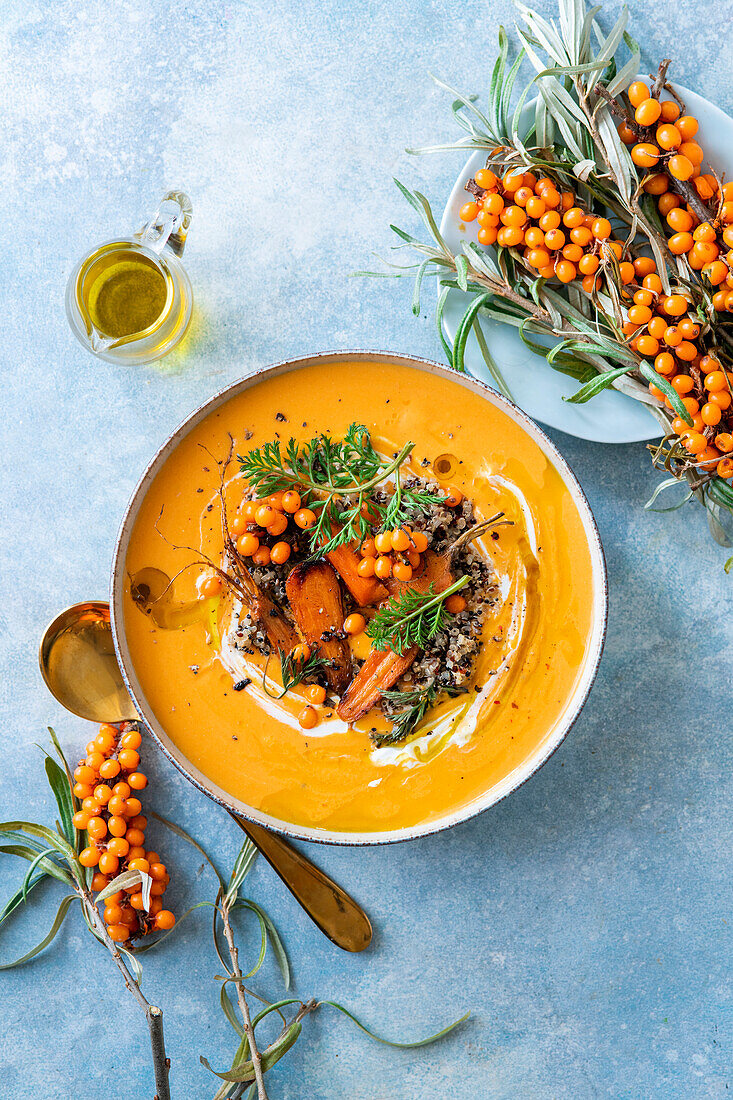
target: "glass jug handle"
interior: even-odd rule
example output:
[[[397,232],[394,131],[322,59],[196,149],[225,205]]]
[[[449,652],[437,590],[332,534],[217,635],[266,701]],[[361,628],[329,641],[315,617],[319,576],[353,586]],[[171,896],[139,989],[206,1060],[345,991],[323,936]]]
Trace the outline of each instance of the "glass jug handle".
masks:
[[[192,215],[192,204],[185,191],[168,191],[163,197],[160,204],[152,217],[135,235],[135,239],[155,252],[160,254],[166,246],[179,258],[183,253]]]

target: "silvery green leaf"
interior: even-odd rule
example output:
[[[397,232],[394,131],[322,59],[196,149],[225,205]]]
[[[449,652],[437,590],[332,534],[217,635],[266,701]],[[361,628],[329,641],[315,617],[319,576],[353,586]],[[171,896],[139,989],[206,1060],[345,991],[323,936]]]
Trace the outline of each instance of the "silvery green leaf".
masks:
[[[607,86],[607,90],[612,96],[616,96],[625,89],[630,82],[635,78],[639,70],[640,58],[640,50],[637,48],[631,52],[631,56],[627,62],[619,69],[616,75],[613,79]],[[625,34],[624,38],[625,42],[629,36]]]
[[[471,97],[467,96],[453,88],[432,73],[429,75],[437,85],[447,91],[469,111],[474,114],[488,134],[491,130],[488,118],[476,107]]]
[[[0,964],[0,971],[8,970],[27,962],[38,954],[52,942],[62,925],[71,904],[78,897],[74,893],[62,899],[51,927],[49,931],[40,942],[22,956],[9,963]]]
[[[627,205],[631,205],[632,196],[636,188],[636,180],[629,154],[626,148],[621,141],[614,122],[608,109],[604,107],[597,115],[597,124],[599,135],[603,143],[606,159],[616,179],[620,193]]]
[[[560,23],[566,48],[572,63],[577,64],[581,62],[581,46],[585,13],[585,0],[559,0],[559,15]]]
[[[596,169],[596,162],[592,159],[586,159],[581,161],[580,161],[573,166],[573,172],[576,177],[581,180],[587,180],[588,176]]]
[[[554,27],[536,13],[517,0],[515,5],[536,40],[559,65],[571,64],[573,59],[569,56],[561,39]]]
[[[675,477],[671,477],[659,483],[650,497],[644,505],[644,509],[659,512],[665,512],[677,510],[689,501],[693,495],[691,489],[686,485],[685,481]],[[655,502],[661,493],[674,486],[679,487],[686,487],[686,492],[683,499],[667,507],[654,507]]]
[[[590,43],[591,33],[595,17],[601,9],[601,5],[596,5],[588,10],[585,14],[581,31],[578,55],[579,61],[584,62],[590,55]]]
[[[95,899],[98,904],[104,901],[109,897],[119,891],[138,884],[142,882],[141,872],[134,870],[127,870],[118,875],[101,891],[97,894]]]

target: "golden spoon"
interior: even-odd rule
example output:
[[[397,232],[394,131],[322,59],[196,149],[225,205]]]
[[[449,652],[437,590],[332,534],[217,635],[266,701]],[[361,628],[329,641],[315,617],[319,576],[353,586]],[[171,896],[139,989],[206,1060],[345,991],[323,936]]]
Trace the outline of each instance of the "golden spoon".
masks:
[[[40,670],[46,685],[60,704],[76,715],[97,723],[139,719],[137,712],[127,691],[115,656],[108,603],[86,602],[72,606],[56,618],[44,632],[39,651]],[[344,950],[355,952],[365,949],[371,941],[372,930],[369,918],[355,900],[291,844],[260,826],[242,819],[229,810],[235,821],[256,846],[312,920],[331,941]]]

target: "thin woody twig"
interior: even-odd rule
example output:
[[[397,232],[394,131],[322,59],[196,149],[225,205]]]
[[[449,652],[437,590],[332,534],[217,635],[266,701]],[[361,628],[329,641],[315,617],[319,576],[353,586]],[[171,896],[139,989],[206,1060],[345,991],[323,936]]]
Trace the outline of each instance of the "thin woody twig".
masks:
[[[245,994],[242,975],[238,960],[238,950],[234,938],[230,920],[230,911],[225,897],[221,897],[219,906],[224,934],[229,952],[232,966],[231,973],[237,992],[238,1003],[242,1017],[244,1030],[248,1040],[257,1088],[258,1100],[268,1100],[261,1060],[261,1055],[256,1043],[255,1034]]]

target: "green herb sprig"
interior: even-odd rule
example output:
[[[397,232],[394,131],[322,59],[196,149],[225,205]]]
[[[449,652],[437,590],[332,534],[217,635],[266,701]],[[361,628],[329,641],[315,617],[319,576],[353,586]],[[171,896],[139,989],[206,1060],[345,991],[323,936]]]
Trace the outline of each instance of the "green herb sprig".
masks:
[[[402,704],[403,708],[390,717],[392,725],[391,731],[371,733],[371,740],[376,747],[382,747],[403,741],[414,732],[442,693],[452,697],[466,693],[467,689],[463,687],[443,686],[433,682],[425,687],[406,691],[384,691],[382,698],[391,703]]]
[[[268,691],[266,680],[267,675],[266,666],[263,675],[263,691],[273,699],[281,699],[294,687],[333,666],[329,659],[320,656],[317,647],[310,654],[306,660],[296,660],[291,652],[287,654],[280,650],[278,652],[280,662],[281,676],[283,686],[282,691],[275,695]]]
[[[239,458],[241,471],[251,486],[263,496],[298,486],[307,498],[308,507],[317,515],[317,521],[310,533],[312,550],[324,554],[343,544],[361,541],[369,536],[374,525],[387,529],[401,526],[417,513],[442,502],[442,497],[424,490],[407,488],[401,484],[400,468],[414,449],[415,443],[407,442],[398,454],[387,462],[373,447],[368,429],[363,425],[352,423],[341,442],[326,434],[318,435],[303,445],[292,438],[282,447],[278,440],[269,442]],[[395,478],[394,491],[384,503],[373,501],[370,495],[393,474]],[[363,505],[368,505],[369,517],[362,514]]]
[[[383,650],[390,649],[400,654],[413,645],[423,649],[427,648],[432,638],[446,625],[448,614],[444,603],[449,597],[469,585],[469,576],[462,576],[442,592],[436,593],[433,584],[424,593],[407,588],[401,595],[393,597],[379,609],[368,625],[366,631],[376,649]]]

